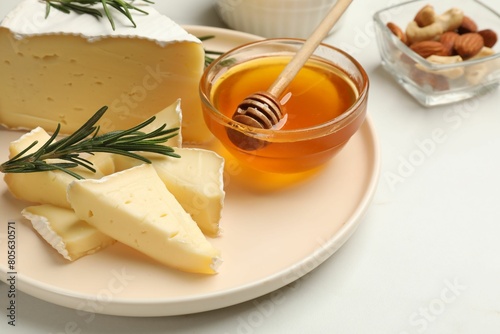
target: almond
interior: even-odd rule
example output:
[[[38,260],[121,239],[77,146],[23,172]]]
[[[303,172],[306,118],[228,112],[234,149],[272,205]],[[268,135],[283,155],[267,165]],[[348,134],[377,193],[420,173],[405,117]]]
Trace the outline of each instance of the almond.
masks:
[[[426,72],[415,67],[410,70],[409,75],[410,77],[416,84],[424,89],[428,89],[429,87],[434,91],[444,91],[449,89],[449,84],[447,78],[443,76],[437,74],[433,74]]]
[[[448,55],[452,55],[454,52],[454,45],[456,40],[459,35],[459,34],[455,32],[450,31],[443,33],[440,37],[439,42],[440,42],[445,46],[448,51]]]
[[[491,48],[496,44],[497,40],[497,35],[493,30],[489,29],[485,29],[477,32],[479,34],[483,37],[484,45],[485,46]]]
[[[405,44],[407,44],[407,40],[406,35],[403,31],[399,26],[392,22],[388,22],[387,25],[387,26],[392,33],[396,36]]]
[[[449,52],[447,48],[441,43],[437,41],[421,41],[419,42],[413,43],[410,47],[414,52],[418,54],[424,58],[426,58],[432,55],[436,55],[445,56],[449,55]]]
[[[461,24],[458,28],[458,33],[460,34],[464,34],[472,32],[477,32],[478,28],[477,24],[469,17],[468,16],[464,16]]]
[[[483,48],[484,42],[483,38],[480,34],[476,33],[467,33],[457,37],[455,41],[454,48],[457,54],[461,56],[464,60],[474,56]]]
[[[419,12],[418,11],[414,19],[415,23],[416,22],[419,27],[424,27],[429,25],[435,22],[435,18],[436,18],[435,12],[433,6],[429,5],[425,5]]]
[[[401,53],[399,59],[400,63],[405,66],[412,66],[416,63],[415,62],[408,54],[409,53]]]

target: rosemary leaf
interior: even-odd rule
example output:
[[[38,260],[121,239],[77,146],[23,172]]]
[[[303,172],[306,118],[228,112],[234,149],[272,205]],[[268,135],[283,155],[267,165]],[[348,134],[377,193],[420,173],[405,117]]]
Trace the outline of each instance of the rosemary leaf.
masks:
[[[205,49],[205,56],[204,61],[205,67],[207,67],[219,56],[223,54],[223,52],[216,51],[210,50]],[[198,38],[201,42],[206,41],[215,37],[214,35],[208,35],[199,37]]]
[[[102,5],[106,16],[110,22],[111,25],[113,30],[115,30],[115,26],[113,18],[111,14],[107,5],[107,0],[101,0]]]
[[[49,16],[50,12],[50,10],[51,6],[49,2],[46,2],[46,8],[45,15],[45,19]]]
[[[124,2],[123,0],[115,0],[115,2],[113,2],[109,5],[111,5],[118,10],[128,18],[134,26],[135,28],[136,26],[135,22],[134,22],[129,10],[129,4]]]
[[[214,35],[204,35],[206,36],[201,36],[197,38],[201,41],[205,41],[211,39],[215,37]]]
[[[98,10],[94,8],[86,7],[80,5],[76,5],[71,3],[67,3],[66,6],[68,8],[80,14],[89,14],[93,16],[97,19],[99,19],[101,16],[102,18],[102,13]]]
[[[154,116],[140,124],[129,129],[115,131],[103,134],[99,134],[100,127],[96,124],[107,111],[107,107],[101,107],[93,116],[71,135],[56,141],[60,131],[60,124],[48,141],[33,153],[25,154],[39,143],[34,141],[25,149],[14,157],[0,165],[0,173],[28,173],[55,170],[60,170],[78,179],[84,178],[72,169],[80,166],[92,172],[96,171],[91,161],[79,155],[83,153],[90,154],[103,152],[121,155],[140,160],[146,163],[151,163],[149,159],[143,156],[140,152],[148,152],[177,158],[181,158],[172,147],[164,145],[167,140],[177,135],[179,128],[166,129],[166,124],[150,132],[140,131],[155,120]]]
[[[69,14],[70,12],[70,10],[65,6],[59,4],[49,3],[49,10],[46,10],[46,17],[48,17],[50,11],[50,7],[56,8],[57,9],[64,13]]]
[[[54,8],[64,13],[68,14],[72,11],[81,14],[88,14],[93,16],[98,19],[104,16],[102,12],[93,6],[101,4],[104,14],[110,23],[113,30],[117,29],[116,28],[112,11],[111,12],[110,7],[114,9],[126,17],[136,28],[136,24],[133,19],[131,12],[131,10],[139,12],[146,15],[148,14],[146,11],[136,6],[132,5],[132,1],[128,2],[124,0],[39,0],[46,3],[46,10],[45,17],[48,18],[51,8]],[[150,4],[154,4],[154,2],[149,0],[143,0],[143,2]]]

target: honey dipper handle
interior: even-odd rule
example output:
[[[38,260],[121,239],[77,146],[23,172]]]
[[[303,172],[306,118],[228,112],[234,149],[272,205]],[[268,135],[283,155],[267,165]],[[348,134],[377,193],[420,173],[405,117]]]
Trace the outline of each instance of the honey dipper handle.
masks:
[[[267,92],[278,99],[282,93],[294,78],[307,61],[309,58],[336,23],[348,7],[353,0],[338,0],[328,13],[326,16],[304,43],[303,45],[269,88]]]

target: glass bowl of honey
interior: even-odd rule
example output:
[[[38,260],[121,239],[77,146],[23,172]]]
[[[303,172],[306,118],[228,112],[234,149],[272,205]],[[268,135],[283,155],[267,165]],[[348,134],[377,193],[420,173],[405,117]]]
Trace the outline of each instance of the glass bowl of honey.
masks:
[[[218,58],[207,67],[200,81],[200,94],[204,119],[209,129],[229,153],[243,164],[264,172],[281,173],[298,173],[312,170],[325,164],[341,150],[364,122],[366,116],[369,82],[367,74],[363,68],[353,57],[341,50],[326,44],[321,44],[279,98],[284,116],[281,122],[271,129],[259,129],[237,122],[232,119],[240,103],[248,96],[256,92],[267,90],[303,44],[305,40],[285,38],[286,39],[268,39],[246,44],[229,51]],[[234,143],[230,138],[236,132],[239,136],[261,143],[256,149],[246,149]]]

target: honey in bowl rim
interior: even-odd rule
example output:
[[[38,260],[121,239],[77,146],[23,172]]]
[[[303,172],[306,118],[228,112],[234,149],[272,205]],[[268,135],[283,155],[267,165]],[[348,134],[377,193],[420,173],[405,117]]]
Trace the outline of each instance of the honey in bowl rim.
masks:
[[[277,131],[290,131],[315,128],[339,119],[354,105],[359,96],[359,91],[349,76],[339,68],[317,57],[313,57],[303,66],[279,99],[285,116],[289,115],[293,118],[299,117],[301,122],[310,122],[305,125],[296,123],[300,120],[286,119],[277,126],[270,129]],[[281,55],[277,54],[264,57],[257,57],[235,65],[219,76],[211,89],[210,101],[222,114],[230,118],[242,100],[253,93],[271,85],[274,80],[281,72],[291,59],[292,55]],[[316,105],[325,109],[315,113],[310,112]],[[328,92],[334,94],[327,97],[320,95]],[[260,79],[260,83],[254,83],[254,79]],[[313,100],[317,98],[325,100],[318,102]],[[310,119],[315,115],[318,121]],[[307,97],[310,101],[300,101]],[[319,88],[324,92],[318,92]],[[232,85],[231,89],[227,85]]]

